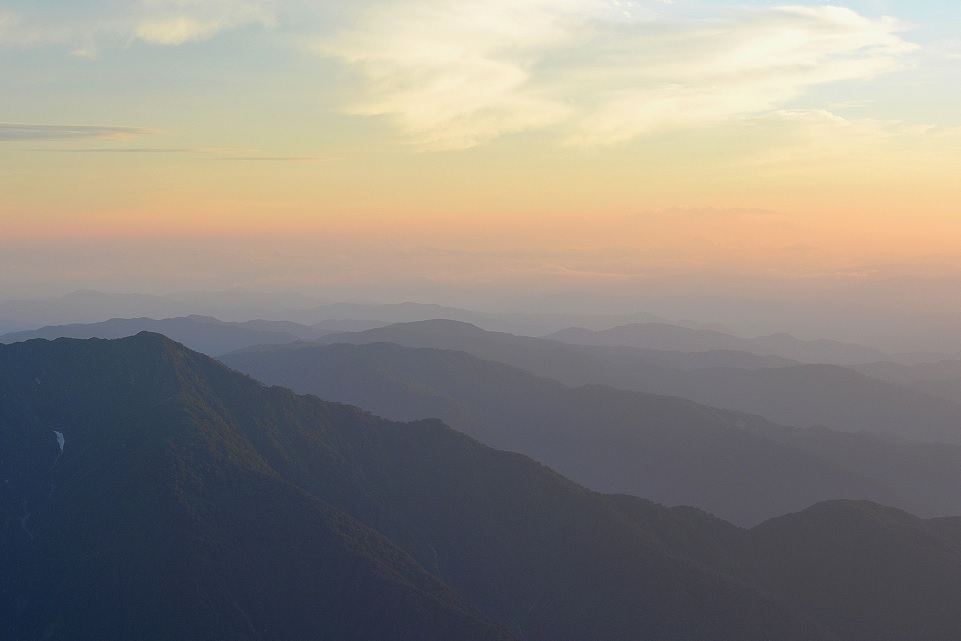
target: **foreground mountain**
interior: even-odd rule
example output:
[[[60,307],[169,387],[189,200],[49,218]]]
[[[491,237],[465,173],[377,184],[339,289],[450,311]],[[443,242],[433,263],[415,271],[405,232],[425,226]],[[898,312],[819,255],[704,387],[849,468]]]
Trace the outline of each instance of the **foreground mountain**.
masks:
[[[759,415],[777,423],[803,427],[820,425],[851,432],[872,432],[925,441],[961,444],[961,406],[944,399],[867,376],[849,369],[831,365],[810,365],[766,366],[754,361],[752,366],[736,366],[729,357],[744,352],[720,352],[728,361],[717,358],[718,352],[708,352],[707,367],[683,367],[677,353],[644,351],[627,347],[567,345],[558,341],[485,331],[471,325],[440,320],[417,323],[404,323],[361,332],[332,334],[319,339],[324,343],[364,344],[384,341],[410,347],[428,347],[465,351],[486,360],[502,362],[569,385],[602,384],[624,389],[684,397],[704,404]]]
[[[510,638],[507,633],[472,612],[445,586],[390,540],[282,476],[265,458],[294,464],[283,448],[303,446],[318,467],[315,484],[346,463],[323,442],[323,427],[340,422],[363,421],[363,416],[347,408],[306,403],[292,395],[260,393],[254,383],[232,378],[214,363],[155,334],[118,341],[34,341],[2,348],[2,438],[4,488],[3,563],[11,571],[4,585],[1,628],[6,639],[167,639],[414,638],[423,633],[426,638]],[[347,501],[363,487],[349,485],[350,468],[333,477],[329,491]],[[236,394],[255,394],[250,415]],[[311,431],[298,429],[300,423],[310,423]],[[259,451],[253,443],[270,442]],[[55,437],[63,436],[62,453]]]
[[[669,505],[693,505],[745,526],[831,498],[866,498],[929,516],[961,514],[961,447],[885,440],[875,436],[781,427],[755,416],[711,408],[680,399],[593,385],[572,388],[504,364],[481,360],[464,352],[376,343],[364,345],[301,346],[243,352],[221,357],[225,363],[262,381],[358,406],[399,421],[438,416],[450,425],[493,447],[522,452],[592,489],[641,495]]]
[[[0,347],[0,471],[3,475],[0,634],[13,639],[527,639],[544,641],[670,639],[704,640],[957,639],[961,630],[961,529],[952,522],[927,522],[875,504],[845,502],[785,518],[748,532],[689,508],[668,509],[636,498],[591,493],[520,455],[494,451],[434,421],[394,424],[353,408],[264,386],[155,334],[113,341],[33,341]],[[835,575],[812,576],[805,554],[844,559],[850,539],[873,541],[848,562],[871,570],[846,576],[845,592],[828,589]],[[799,536],[812,544],[798,549]]]

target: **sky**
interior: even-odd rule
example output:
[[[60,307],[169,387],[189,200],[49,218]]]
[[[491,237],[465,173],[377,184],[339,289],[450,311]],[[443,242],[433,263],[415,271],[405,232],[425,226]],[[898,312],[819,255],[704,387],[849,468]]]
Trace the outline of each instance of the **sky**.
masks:
[[[78,289],[149,292],[222,289],[289,290],[385,301],[428,297],[520,301],[575,291],[616,298],[677,293],[755,297],[852,296],[891,299],[882,283],[911,283],[897,291],[930,292],[923,304],[942,307],[961,280],[961,3],[893,0],[782,3],[681,0],[354,0],[5,0],[0,6],[0,298],[59,295]]]

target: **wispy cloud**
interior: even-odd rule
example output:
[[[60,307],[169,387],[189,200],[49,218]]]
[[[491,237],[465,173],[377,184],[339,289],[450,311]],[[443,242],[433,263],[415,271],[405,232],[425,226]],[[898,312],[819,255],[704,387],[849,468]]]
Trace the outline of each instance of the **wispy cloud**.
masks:
[[[119,3],[106,0],[86,0],[68,3],[14,2],[15,9],[0,10],[0,46],[21,47],[53,44],[68,47],[73,55],[94,58],[104,44],[126,45],[136,40],[159,45],[177,45],[190,41],[206,39],[226,30],[253,24],[272,26],[276,21],[271,0],[142,0]]]
[[[224,30],[250,24],[273,25],[275,21],[269,2],[254,0],[202,0],[167,2],[155,0],[148,5],[153,9],[137,21],[135,30],[136,36],[145,42],[157,44],[175,45],[194,40],[204,39]]]
[[[631,7],[637,3],[614,3],[595,0],[492,0],[482,3],[465,0],[391,0],[364,11],[352,27],[314,43],[315,51],[339,60],[356,74],[357,84],[345,110],[353,114],[387,116],[418,145],[430,150],[472,147],[509,133],[559,126],[569,145],[609,145],[664,129],[694,127],[774,111],[814,86],[832,82],[864,80],[904,67],[906,56],[916,48],[897,34],[905,27],[893,18],[867,18],[845,8],[826,6],[808,7],[740,8],[700,20],[676,20]]]
[[[764,140],[766,144],[763,150],[746,158],[745,162],[754,165],[785,166],[795,163],[800,167],[811,167],[811,162],[824,169],[831,160],[842,160],[854,153],[861,165],[872,162],[873,158],[884,159],[898,158],[902,163],[917,143],[927,138],[937,142],[937,138],[943,136],[944,131],[931,125],[905,123],[900,121],[863,118],[847,118],[827,110],[812,109],[808,110],[777,110],[751,121],[745,133]],[[896,156],[892,156],[884,145],[897,147],[902,151]],[[867,150],[875,150],[873,156],[863,157]]]
[[[961,38],[954,38],[952,39],[942,40],[931,43],[926,49],[926,54],[932,58],[953,63],[961,59]]]
[[[146,135],[154,132],[146,128],[123,126],[107,126],[51,124],[15,123],[0,122],[0,141],[16,141],[21,142],[32,141],[101,140],[123,140],[133,136]]]
[[[363,84],[357,97],[346,109],[354,114],[391,116],[399,126],[425,146],[439,148],[471,147],[506,133],[549,125],[569,117],[569,109],[553,97],[531,89],[533,67],[546,51],[566,45],[571,35],[558,14],[545,2],[495,0],[483,3],[467,2],[390,2],[368,11],[356,27],[315,43],[316,51],[338,58],[358,72]],[[561,1],[557,7],[572,3]]]

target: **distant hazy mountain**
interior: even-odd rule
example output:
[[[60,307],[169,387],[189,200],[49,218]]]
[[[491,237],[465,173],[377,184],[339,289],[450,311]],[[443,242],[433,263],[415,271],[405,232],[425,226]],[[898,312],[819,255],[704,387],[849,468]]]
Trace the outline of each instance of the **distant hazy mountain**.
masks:
[[[922,363],[909,366],[892,362],[869,363],[852,368],[869,376],[914,389],[961,404],[961,360],[942,360],[936,362]]]
[[[487,331],[468,323],[443,319],[396,324],[364,331],[327,334],[317,342],[363,344],[373,342],[391,342],[410,347],[428,347],[466,351],[484,359],[507,363],[570,384],[602,383],[617,386],[635,386],[678,370],[698,369],[721,366],[763,368],[795,363],[778,357],[760,356],[744,352],[725,350],[692,353],[605,346],[575,346],[556,340]]]
[[[194,312],[214,316],[222,316],[232,319],[258,317],[277,312],[307,310],[316,307],[323,302],[318,298],[291,291],[276,291],[272,292],[254,291],[242,288],[236,288],[227,290],[211,291],[185,291],[166,294],[163,298],[179,303],[188,305]],[[271,314],[270,318],[279,318]]]
[[[882,351],[869,347],[829,340],[804,341],[784,333],[746,339],[716,331],[692,329],[661,323],[636,323],[598,331],[574,327],[550,334],[546,337],[574,344],[591,345],[629,346],[651,349],[684,351],[739,350],[782,357],[805,363],[821,363],[846,365],[884,360],[887,355]]]
[[[329,333],[351,331],[363,331],[383,327],[392,323],[387,321],[375,320],[341,319],[329,319],[312,324],[312,327]]]
[[[224,323],[229,326],[241,327],[246,329],[288,334],[300,340],[313,340],[334,332],[334,330],[321,327],[312,327],[289,321],[257,319],[239,322]],[[203,320],[209,320],[216,323],[221,322],[214,318],[191,316]]]
[[[774,422],[802,427],[820,425],[848,431],[894,434],[919,440],[961,442],[961,405],[831,365],[810,365],[746,369],[730,367],[708,369],[676,366],[680,359],[671,356],[672,362],[648,358],[651,353],[607,346],[570,346],[558,341],[484,331],[468,324],[440,320],[417,323],[405,323],[357,333],[332,334],[319,339],[325,343],[341,342],[355,344],[384,341],[412,347],[431,347],[464,351],[484,359],[506,363],[572,386],[596,383],[625,389],[680,396],[705,404],[764,416]]]
[[[0,346],[0,542],[0,629],[7,638],[27,640],[158,639],[356,639],[372,640],[527,639],[533,641],[632,641],[642,639],[819,641],[823,640],[954,641],[961,636],[961,526],[958,519],[926,521],[872,503],[825,503],[746,532],[691,508],[666,509],[638,498],[591,493],[522,456],[492,450],[433,421],[397,425],[345,406],[261,385],[155,334],[112,341],[36,341]]]
[[[0,302],[0,332],[7,333],[14,331],[31,330],[43,326],[81,323],[100,322],[111,318],[150,317],[158,318],[186,315],[195,312],[187,305],[158,296],[134,294],[113,294],[91,291],[81,291],[50,300],[11,300]]]
[[[685,372],[682,383],[671,387],[671,391],[707,404],[759,414],[777,422],[790,425],[824,425],[844,431],[893,434],[918,440],[961,443],[961,405],[934,395],[876,379],[847,368],[830,365],[803,365],[750,371],[730,368]]]
[[[356,405],[397,421],[435,417],[495,448],[522,452],[593,489],[639,495],[670,505],[694,505],[735,523],[748,525],[831,498],[868,498],[928,516],[961,514],[961,446],[929,445],[883,440],[876,437],[782,427],[753,416],[706,407],[678,398],[623,391],[597,385],[572,388],[501,363],[482,360],[463,352],[377,343],[362,345],[301,346],[231,354],[221,358],[225,363],[262,381],[328,399]]]
[[[100,322],[113,318],[163,318],[193,315],[211,316],[230,321],[239,321],[255,318],[290,321],[310,326],[325,322],[352,321],[348,324],[331,328],[340,331],[370,329],[372,321],[383,324],[440,318],[464,321],[493,330],[535,335],[541,335],[572,326],[602,329],[629,323],[669,321],[647,313],[614,314],[498,313],[470,310],[433,304],[411,303],[386,304],[324,303],[317,299],[290,292],[256,292],[240,289],[223,291],[183,292],[164,295],[118,294],[93,291],[80,291],[49,300],[16,300],[0,301],[0,333],[35,329],[42,326]],[[714,326],[683,320],[673,320],[674,324],[701,329]]]
[[[257,320],[240,323],[223,322],[212,317],[194,316],[156,320],[148,318],[114,319],[99,323],[81,324],[45,327],[35,330],[16,332],[0,336],[0,343],[9,343],[38,338],[52,339],[61,337],[74,338],[120,338],[134,335],[142,331],[161,333],[193,349],[209,355],[216,355],[258,344],[284,344],[303,339],[315,339],[329,333],[321,329],[309,327],[290,322]]]
[[[229,320],[245,320],[253,318],[268,318],[276,320],[296,320],[292,317],[299,310],[316,307],[321,301],[286,292],[262,293],[243,290],[229,290],[217,292],[190,292],[162,295],[122,294],[93,291],[79,291],[61,297],[43,300],[14,300],[0,301],[0,333],[35,329],[42,326],[100,322],[115,318],[165,318],[198,315],[212,316]]]
[[[444,319],[469,323],[488,330],[538,336],[573,326],[597,329],[604,329],[629,323],[669,322],[655,315],[641,312],[629,314],[564,314],[558,313],[488,312],[431,304],[407,302],[403,303],[378,305],[350,303],[339,303],[320,306],[298,314],[297,319],[304,323],[316,324],[321,321],[351,320],[358,321],[379,321],[386,324]],[[717,328],[688,320],[671,321],[677,325],[696,329]]]

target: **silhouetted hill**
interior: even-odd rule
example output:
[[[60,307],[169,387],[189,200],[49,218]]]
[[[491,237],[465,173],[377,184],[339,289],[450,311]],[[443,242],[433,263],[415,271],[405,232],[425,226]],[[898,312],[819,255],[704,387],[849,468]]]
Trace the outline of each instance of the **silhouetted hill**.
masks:
[[[301,346],[223,356],[222,361],[265,382],[360,406],[382,416],[400,420],[436,417],[493,447],[521,452],[596,490],[641,495],[663,503],[694,505],[745,526],[831,498],[869,498],[929,516],[961,514],[961,496],[954,490],[961,482],[961,447],[897,442],[830,431],[784,428],[753,416],[703,406],[679,398],[624,391],[596,385],[573,388],[500,363],[482,360],[463,352],[377,343],[364,345]]]
[[[679,396],[709,405],[756,414],[778,423],[803,427],[821,425],[848,431],[893,434],[912,439],[961,443],[961,406],[931,395],[898,386],[837,366],[815,365],[746,368],[740,367],[709,368],[685,367],[676,353],[664,352],[652,353],[608,346],[570,346],[558,341],[485,331],[463,323],[437,320],[419,323],[404,323],[362,332],[333,334],[321,338],[319,342],[361,344],[384,341],[411,347],[429,347],[465,351],[484,359],[506,363],[572,386],[596,383],[624,389]]]
[[[961,594],[961,577],[953,571],[961,557],[961,537],[942,523],[924,521],[902,511],[866,502],[838,501],[818,504],[802,512],[774,519],[759,526],[750,533],[756,551],[755,568],[770,589],[801,604],[845,638],[860,641],[892,641],[913,635],[915,639],[961,638],[961,621],[940,617],[946,594]]]
[[[542,641],[669,639],[809,641],[864,638],[879,622],[862,615],[889,602],[852,603],[852,615],[840,622],[819,606],[824,602],[839,610],[872,588],[848,581],[852,591],[805,601],[807,573],[793,566],[791,550],[777,551],[778,537],[752,534],[689,508],[667,509],[640,499],[591,493],[520,455],[491,450],[435,421],[395,424],[353,408],[266,387],[158,335],[142,334],[128,339],[33,341],[0,347],[0,436],[5,508],[3,562],[0,630],[15,639],[527,639]],[[961,620],[961,591],[952,590],[921,606],[906,600],[898,611],[906,615],[891,639],[949,641]],[[880,537],[891,544],[864,550],[856,561],[879,566],[866,579],[891,576],[907,582],[894,588],[903,594],[926,573],[884,572],[890,559],[913,559],[914,540],[900,547],[883,521],[852,529],[855,537]],[[844,553],[830,544],[851,522],[845,515],[815,520],[802,513],[796,529],[823,543],[827,556]],[[961,575],[961,561],[948,554],[939,557],[937,584],[952,587]],[[922,546],[937,547],[952,527],[940,523],[918,530]],[[65,437],[62,453],[54,429]]]
[[[134,335],[142,331],[150,331],[166,335],[193,349],[209,355],[217,355],[257,344],[284,344],[299,340],[318,338],[330,332],[289,322],[257,320],[240,323],[222,321],[210,317],[193,315],[184,317],[157,320],[150,318],[114,318],[105,322],[44,327],[36,330],[16,332],[0,336],[0,343],[11,343],[36,338],[53,339],[62,337],[71,338],[120,338]]]

